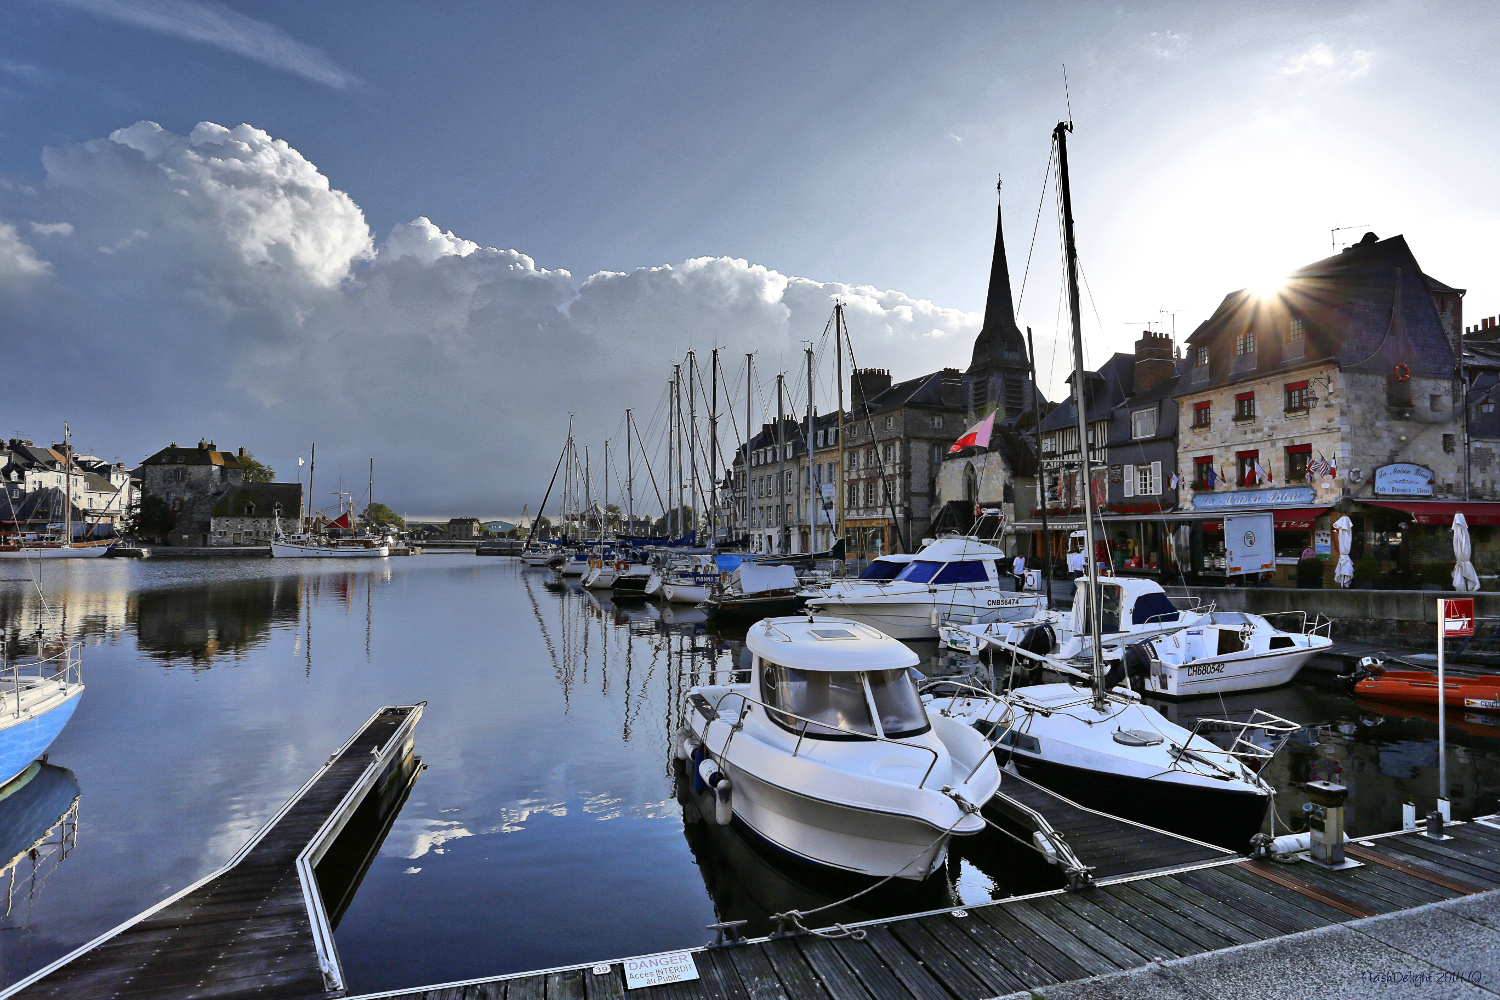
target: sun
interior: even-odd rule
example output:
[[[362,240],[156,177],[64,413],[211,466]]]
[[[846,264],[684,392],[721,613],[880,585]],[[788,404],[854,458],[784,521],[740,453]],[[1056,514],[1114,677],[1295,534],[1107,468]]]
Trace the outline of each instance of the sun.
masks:
[[[1256,297],[1264,300],[1278,297],[1286,285],[1287,278],[1285,274],[1264,275],[1251,282],[1249,289]]]

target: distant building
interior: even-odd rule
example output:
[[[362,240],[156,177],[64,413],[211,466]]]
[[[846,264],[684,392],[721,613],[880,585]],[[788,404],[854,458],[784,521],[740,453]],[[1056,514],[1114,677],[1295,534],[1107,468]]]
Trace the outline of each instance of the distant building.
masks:
[[[476,538],[481,536],[481,525],[477,517],[460,517],[451,519],[447,522],[447,532],[450,537],[457,538]]]
[[[212,440],[202,439],[196,447],[179,448],[175,442],[144,460],[134,473],[141,483],[142,497],[155,497],[165,501],[177,520],[166,538],[171,545],[210,546],[263,543],[274,537],[278,504],[283,532],[295,532],[300,524],[303,494],[300,483],[246,483],[244,461],[248,457],[244,447],[233,453],[218,450]]]
[[[91,455],[72,454],[69,462],[70,447],[61,443],[43,449],[24,439],[14,438],[0,446],[0,482],[7,484],[6,497],[0,499],[0,505],[9,504],[10,510],[0,506],[0,520],[14,513],[15,498],[54,489],[59,497],[68,487],[76,513],[75,521],[115,525],[123,519],[136,499],[136,487],[128,470],[121,464],[113,464]]]

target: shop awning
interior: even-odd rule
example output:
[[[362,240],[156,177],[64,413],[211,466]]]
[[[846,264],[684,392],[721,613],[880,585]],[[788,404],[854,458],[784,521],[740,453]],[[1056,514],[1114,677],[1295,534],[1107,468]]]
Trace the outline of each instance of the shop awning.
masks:
[[[1314,507],[1284,508],[1273,510],[1276,529],[1312,529],[1317,518],[1329,510],[1329,505]]]
[[[1427,525],[1451,526],[1454,514],[1462,512],[1470,526],[1489,526],[1500,525],[1500,503],[1452,501],[1428,501],[1360,500],[1364,504],[1402,511],[1411,514],[1416,523]]]

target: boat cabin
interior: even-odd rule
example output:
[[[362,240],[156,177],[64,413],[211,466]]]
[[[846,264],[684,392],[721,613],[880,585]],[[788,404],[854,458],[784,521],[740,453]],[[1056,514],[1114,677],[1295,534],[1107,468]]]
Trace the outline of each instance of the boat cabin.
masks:
[[[932,585],[955,584],[987,584],[1009,579],[1010,560],[1000,548],[966,537],[946,537],[931,542],[909,560],[892,581]]]
[[[909,554],[890,554],[878,558],[871,562],[859,576],[858,579],[873,583],[888,582],[894,579],[915,557]]]
[[[1182,620],[1182,612],[1175,606],[1159,584],[1152,580],[1128,577],[1100,577],[1098,584],[1102,634],[1129,632],[1136,628],[1154,628]],[[1080,579],[1075,594],[1070,625],[1076,635],[1089,634],[1091,627],[1087,596],[1088,587],[1085,580]]]
[[[798,617],[766,619],[750,628],[746,642],[752,653],[753,696],[763,704],[755,709],[776,726],[800,737],[829,740],[858,740],[870,737],[901,739],[928,733],[930,726],[911,672],[919,658],[900,642],[868,626],[843,619]]]

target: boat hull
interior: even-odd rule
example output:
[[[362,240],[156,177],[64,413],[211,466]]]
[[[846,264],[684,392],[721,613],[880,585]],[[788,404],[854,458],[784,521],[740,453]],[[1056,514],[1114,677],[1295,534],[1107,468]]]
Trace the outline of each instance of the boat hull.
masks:
[[[993,620],[1006,620],[1007,613],[1013,613],[1017,619],[1032,617],[1039,608],[1039,597],[1027,594],[967,596],[922,591],[908,596],[897,597],[889,595],[843,598],[838,596],[816,597],[807,600],[807,607],[816,614],[851,619],[871,626],[896,639],[937,639],[939,625],[934,622],[934,614],[946,621],[978,621],[983,617]]]
[[[1240,659],[1230,659],[1181,665],[1161,664],[1159,673],[1155,667],[1146,688],[1149,694],[1169,698],[1190,698],[1216,694],[1273,688],[1290,682],[1317,650],[1313,649],[1296,649]]]
[[[1376,700],[1431,705],[1437,705],[1437,680],[1435,672],[1417,671],[1389,671],[1382,675],[1357,682],[1355,689],[1356,695]],[[1494,711],[1500,711],[1500,677],[1485,677],[1479,678],[1444,676],[1443,700],[1446,706]]]
[[[0,559],[63,559],[96,558],[104,556],[109,550],[110,544],[96,544],[81,546],[32,547],[0,550]]]
[[[700,604],[708,598],[708,586],[701,584],[680,583],[664,582],[661,587],[662,596],[670,603],[691,604]]]
[[[1260,831],[1271,799],[1264,793],[1230,790],[1169,782],[1077,767],[998,747],[996,753],[1002,762],[1008,758],[1021,775],[1085,807],[1241,852],[1249,851],[1251,837]]]
[[[588,569],[587,563],[575,560],[572,560],[564,564],[558,571],[563,577],[581,577]]]
[[[794,614],[797,609],[797,596],[790,595],[756,596],[741,598],[733,597],[726,599],[709,598],[702,603],[702,607],[712,616],[723,619],[746,619],[757,620],[761,618]]]
[[[84,689],[82,685],[74,685],[70,693],[41,713],[25,713],[18,719],[8,714],[0,722],[0,784],[7,783],[43,755],[73,715]]]
[[[912,818],[842,805],[804,796],[760,779],[739,767],[719,762],[733,783],[734,823],[754,836],[806,863],[876,877],[892,876],[921,881],[945,861],[951,836]]]
[[[368,559],[388,557],[390,553],[389,546],[383,545],[368,548],[351,546],[345,547],[304,545],[284,542],[273,542],[271,546],[272,557],[281,558]]]

